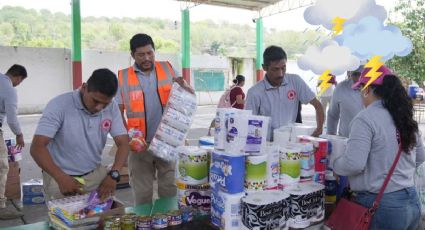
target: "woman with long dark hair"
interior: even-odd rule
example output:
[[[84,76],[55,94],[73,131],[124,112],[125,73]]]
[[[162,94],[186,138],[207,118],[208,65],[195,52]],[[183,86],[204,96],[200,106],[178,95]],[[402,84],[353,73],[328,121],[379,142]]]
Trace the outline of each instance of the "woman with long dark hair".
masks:
[[[234,84],[231,89],[230,94],[230,102],[233,108],[242,109],[244,109],[245,103],[245,93],[244,93],[242,88],[244,85],[245,81],[245,77],[242,75],[237,75],[235,79],[233,81]]]
[[[336,159],[331,159],[331,164],[336,174],[349,177],[350,186],[356,196],[356,202],[367,208],[371,207],[397,155],[400,142],[402,152],[399,160],[387,186],[382,199],[370,225],[370,229],[400,230],[407,229],[416,229],[420,219],[420,204],[414,184],[414,175],[416,167],[425,161],[425,153],[423,143],[420,136],[417,123],[413,118],[413,106],[411,100],[402,85],[400,80],[386,67],[382,66],[376,72],[382,74],[369,85],[365,87],[371,78],[367,74],[372,69],[366,68],[353,88],[360,88],[362,100],[366,108],[357,115],[351,123],[351,128],[346,152]]]

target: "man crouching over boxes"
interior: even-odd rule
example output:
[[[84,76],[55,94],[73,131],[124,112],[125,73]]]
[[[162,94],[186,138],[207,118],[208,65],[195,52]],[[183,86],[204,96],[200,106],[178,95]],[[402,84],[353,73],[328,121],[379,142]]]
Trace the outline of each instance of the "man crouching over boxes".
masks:
[[[125,163],[129,149],[129,141],[126,129],[123,124],[122,118],[117,104],[112,100],[116,93],[118,85],[116,75],[108,69],[99,69],[94,71],[91,77],[77,90],[57,96],[48,103],[38,124],[32,143],[30,151],[31,155],[43,172],[43,184],[46,202],[51,200],[73,195],[90,192],[96,189],[103,200],[115,193],[116,185],[120,178],[119,171]],[[101,163],[101,155],[106,143],[108,132],[112,136],[118,148],[112,168],[109,172]]]

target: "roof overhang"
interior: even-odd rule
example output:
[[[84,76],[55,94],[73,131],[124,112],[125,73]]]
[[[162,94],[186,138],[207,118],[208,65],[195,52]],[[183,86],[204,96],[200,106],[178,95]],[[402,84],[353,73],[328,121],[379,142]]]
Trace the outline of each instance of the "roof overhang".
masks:
[[[282,0],[192,0],[189,2],[203,4],[215,5],[220,6],[237,8],[250,10],[255,11],[259,11],[263,9],[264,8],[277,3],[281,1]],[[176,1],[188,2],[188,0],[178,0]]]

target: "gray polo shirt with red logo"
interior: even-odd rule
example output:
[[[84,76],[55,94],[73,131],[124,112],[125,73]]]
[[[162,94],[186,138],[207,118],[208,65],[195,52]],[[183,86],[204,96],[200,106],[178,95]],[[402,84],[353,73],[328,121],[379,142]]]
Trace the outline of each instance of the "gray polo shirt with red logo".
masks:
[[[271,127],[269,131],[267,139],[272,141],[272,134],[274,129],[295,122],[298,110],[298,104],[299,100],[302,104],[307,104],[315,98],[315,94],[301,78],[301,77],[295,74],[286,74],[281,85],[277,87],[272,86],[268,81],[266,77],[262,80],[258,82],[248,90],[245,110],[252,110],[253,114],[271,117]]]
[[[106,143],[108,132],[113,137],[128,134],[123,124],[121,115],[118,106],[114,100],[100,112],[92,114],[85,109],[81,99],[80,90],[75,91],[63,94],[56,97],[49,102],[45,108],[34,135],[43,135],[52,138],[48,146],[48,149],[53,160],[64,172],[70,175],[82,175],[95,169],[101,162],[101,155]]]

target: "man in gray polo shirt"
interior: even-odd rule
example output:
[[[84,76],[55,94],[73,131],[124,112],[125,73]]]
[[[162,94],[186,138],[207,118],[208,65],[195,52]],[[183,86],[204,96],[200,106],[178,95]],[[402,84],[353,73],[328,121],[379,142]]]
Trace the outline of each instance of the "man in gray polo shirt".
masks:
[[[16,147],[20,149],[20,148],[24,147],[24,139],[17,117],[17,93],[15,87],[19,85],[27,76],[27,71],[23,66],[15,64],[9,68],[5,75],[0,74],[0,219],[12,219],[17,218],[23,215],[21,212],[18,212],[13,209],[6,209],[6,203],[7,199],[5,196],[5,191],[7,176],[9,170],[8,159],[8,151],[3,137],[2,126],[5,120],[4,119],[6,116],[8,125],[11,130],[16,136]]]
[[[91,77],[77,90],[57,96],[48,103],[39,122],[31,147],[30,152],[35,161],[43,171],[43,186],[47,200],[61,198],[65,196],[88,192],[96,189],[103,200],[115,192],[116,184],[120,178],[119,171],[126,161],[129,149],[127,132],[124,126],[118,106],[113,99],[116,93],[118,85],[116,75],[107,69],[99,69],[94,71]],[[108,133],[112,136],[118,148],[115,160],[110,171],[101,165],[101,155],[106,143]]]
[[[333,97],[331,101],[327,115],[327,134],[333,135],[337,134],[344,137],[348,137],[350,124],[353,119],[364,107],[361,98],[359,90],[352,89],[352,85],[357,82],[360,76],[364,66],[360,66],[359,68],[354,71],[347,71],[348,78],[336,86]],[[339,123],[338,133],[336,132]]]
[[[281,47],[274,46],[270,46],[263,52],[263,57],[264,61],[263,68],[266,73],[265,78],[257,83],[248,90],[247,96],[246,109],[251,110],[254,115],[261,115],[271,117],[271,129],[269,129],[268,140],[273,140],[272,134],[274,129],[296,122],[299,101],[304,104],[309,103],[313,105],[316,111],[316,117],[317,129],[312,133],[313,137],[322,134],[324,115],[323,109],[320,103],[316,98],[314,93],[302,79],[299,75],[286,73],[286,68],[287,56],[285,52]]]

